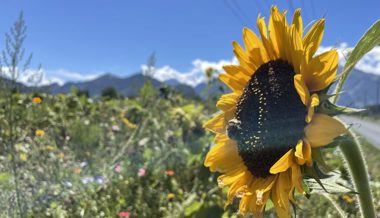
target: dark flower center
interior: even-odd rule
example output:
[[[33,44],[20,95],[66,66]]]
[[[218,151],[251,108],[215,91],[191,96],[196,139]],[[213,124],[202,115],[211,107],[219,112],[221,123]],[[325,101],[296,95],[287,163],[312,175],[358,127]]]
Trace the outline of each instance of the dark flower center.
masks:
[[[264,178],[270,175],[269,169],[287,152],[296,145],[298,140],[302,138],[304,133],[304,128],[306,125],[305,118],[307,111],[300,98],[295,88],[293,79],[295,74],[293,67],[288,62],[281,60],[275,60],[262,65],[257,70],[253,75],[247,84],[237,104],[237,108],[234,119],[230,120],[228,126],[228,136],[237,141],[238,151],[249,171],[255,176]]]

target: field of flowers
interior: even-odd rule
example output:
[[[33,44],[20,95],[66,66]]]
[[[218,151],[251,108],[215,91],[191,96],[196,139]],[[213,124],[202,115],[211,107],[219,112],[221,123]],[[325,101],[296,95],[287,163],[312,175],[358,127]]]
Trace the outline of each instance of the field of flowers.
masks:
[[[380,21],[374,24],[365,34],[350,54],[341,73],[337,76],[337,53],[333,50],[300,62],[310,70],[295,74],[294,66],[281,59],[266,60],[266,54],[253,75],[243,74],[252,71],[251,57],[235,42],[234,50],[241,65],[230,65],[224,68],[228,74],[221,74],[220,79],[235,92],[225,95],[225,86],[216,87],[214,69],[206,70],[209,91],[200,98],[186,97],[174,89],[166,86],[155,88],[149,80],[145,79],[137,97],[126,98],[118,95],[116,90],[109,89],[100,96],[90,97],[86,91],[73,88],[69,94],[50,95],[39,90],[36,77],[34,91],[22,91],[17,79],[20,73],[25,72],[31,60],[31,56],[24,61],[25,51],[22,46],[25,37],[26,27],[21,13],[20,18],[6,35],[5,49],[0,56],[1,71],[0,90],[0,218],[91,218],[113,217],[140,218],[225,218],[250,217],[254,214],[267,217],[291,217],[290,212],[299,217],[369,217],[380,216],[380,152],[362,138],[356,137],[349,127],[330,117],[345,113],[349,114],[359,110],[335,105],[345,80],[359,59],[380,42]],[[313,40],[317,43],[323,34],[323,19],[304,38],[307,56],[293,55],[293,64],[297,62],[297,57],[310,58],[316,50]],[[290,43],[288,49],[296,48],[302,37],[298,30],[303,28],[300,13],[296,10],[290,39],[296,38],[295,43]],[[257,39],[252,31],[244,28],[244,39],[250,52],[251,40]],[[275,6],[270,9],[274,19],[285,19],[285,11],[282,15]],[[288,148],[283,140],[295,139],[294,134],[297,140]],[[337,80],[336,91],[331,96],[328,90]],[[281,51],[287,53],[286,49],[278,51],[269,46],[272,56]],[[293,118],[299,119],[303,125],[295,126]],[[279,26],[280,30],[287,34],[287,26]],[[218,112],[215,102],[223,112],[212,119]],[[292,117],[273,119],[278,114]],[[297,55],[304,47],[292,51]],[[216,137],[205,128],[217,133]],[[285,150],[277,157],[279,149]],[[265,25],[260,17],[258,21]],[[283,96],[289,96],[289,102]]]
[[[10,96],[2,96],[0,103],[1,140],[0,161],[0,217],[132,217],[192,217],[196,218],[209,217],[236,217],[236,204],[224,210],[225,194],[217,185],[217,174],[209,172],[203,165],[205,155],[212,144],[212,135],[204,131],[202,125],[216,110],[212,99],[205,101],[186,99],[173,91],[164,93],[156,91],[148,83],[141,89],[139,97],[130,99],[89,98],[76,90],[67,95],[27,94],[14,93]],[[334,218],[335,209],[328,200],[321,195],[313,194],[309,200],[304,197],[299,196],[301,204],[296,210],[300,217],[325,217],[330,213]],[[368,145],[364,147],[367,154],[373,187],[376,191],[377,202],[380,194],[378,164],[379,152]],[[351,213],[351,217],[356,217],[355,194],[330,195],[329,198]],[[333,165],[339,166],[341,162],[336,151],[331,151],[326,154]],[[267,212],[269,217],[276,217],[269,206]]]

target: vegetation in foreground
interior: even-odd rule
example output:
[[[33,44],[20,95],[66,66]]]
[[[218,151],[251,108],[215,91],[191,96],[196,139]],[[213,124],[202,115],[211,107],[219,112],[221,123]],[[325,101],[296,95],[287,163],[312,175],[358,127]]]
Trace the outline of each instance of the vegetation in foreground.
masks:
[[[236,203],[224,210],[225,191],[216,187],[218,174],[211,174],[203,165],[204,156],[213,143],[212,136],[204,131],[202,124],[217,110],[212,102],[216,102],[217,96],[210,96],[204,101],[185,98],[173,90],[166,88],[155,90],[149,82],[145,83],[138,97],[127,99],[119,98],[115,90],[105,90],[102,98],[89,98],[85,91],[74,90],[68,95],[49,95],[36,92],[32,94],[21,94],[15,84],[18,71],[30,63],[30,57],[23,64],[21,60],[24,53],[21,45],[26,36],[22,16],[7,38],[7,47],[1,58],[11,73],[11,84],[1,83],[0,102],[0,217],[46,217],[50,218],[79,217],[185,217],[189,218],[228,217],[236,217],[237,207]],[[300,207],[294,208],[299,217],[339,217],[336,208],[341,208],[346,212],[348,217],[358,217],[357,200],[355,194],[319,194],[318,190],[313,190],[313,194],[307,200],[305,196],[297,196]],[[380,152],[363,141],[362,148],[367,157],[371,183],[375,199],[375,206],[380,204],[380,191],[378,159]],[[326,150],[327,160],[347,183],[348,188],[351,185],[338,150]],[[266,209],[266,217],[276,217],[269,204]],[[379,206],[376,213],[380,214]]]
[[[209,173],[203,165],[204,155],[212,144],[212,136],[203,131],[202,124],[215,111],[215,107],[198,100],[186,99],[173,91],[157,92],[147,83],[141,90],[139,97],[132,99],[93,99],[74,91],[68,95],[25,94],[13,93],[12,100],[13,123],[9,123],[4,110],[8,109],[6,98],[0,98],[1,112],[0,189],[0,217],[127,217],[192,217],[196,218],[209,217],[233,217],[236,210],[236,204],[224,212],[224,191],[215,186],[218,175]],[[296,210],[300,217],[325,217],[336,213],[330,202],[320,195],[315,194],[309,200],[299,195],[303,205]],[[369,145],[363,147],[367,157],[375,199],[379,201],[380,191],[378,166],[376,161],[380,154]],[[339,204],[350,212],[352,217],[356,217],[355,195],[331,195]],[[340,166],[338,154],[331,151],[327,155],[333,165]],[[268,217],[275,217],[270,208],[267,208]],[[41,97],[42,103],[35,102],[35,96]]]

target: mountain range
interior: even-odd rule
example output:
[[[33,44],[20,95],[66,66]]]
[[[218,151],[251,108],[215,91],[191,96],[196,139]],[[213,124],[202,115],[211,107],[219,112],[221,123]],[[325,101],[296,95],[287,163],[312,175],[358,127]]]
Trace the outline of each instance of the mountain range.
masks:
[[[380,75],[373,74],[369,73],[365,73],[356,69],[354,69],[351,73],[347,79],[343,88],[343,91],[340,96],[338,103],[342,105],[353,107],[362,107],[372,105],[380,105]]]
[[[29,87],[20,83],[17,84],[19,90],[23,92],[39,91],[48,92],[52,94],[67,93],[74,87],[76,87],[81,90],[87,90],[91,96],[99,96],[104,89],[108,87],[114,87],[118,92],[120,94],[127,97],[133,97],[138,95],[140,89],[143,85],[145,81],[150,81],[153,87],[157,89],[164,86],[168,86],[173,88],[187,97],[204,99],[206,94],[219,90],[219,87],[223,87],[224,90],[229,90],[219,82],[214,83],[211,87],[204,83],[201,83],[193,87],[182,83],[175,79],[172,79],[162,82],[156,79],[138,73],[128,77],[123,78],[108,73],[92,80],[80,82],[68,82],[62,85],[55,83],[49,85],[37,87]],[[369,105],[379,104],[380,86],[380,76],[378,75],[367,73],[354,69],[348,78],[343,89],[344,91],[341,95],[338,103],[342,105],[354,107],[361,107]]]

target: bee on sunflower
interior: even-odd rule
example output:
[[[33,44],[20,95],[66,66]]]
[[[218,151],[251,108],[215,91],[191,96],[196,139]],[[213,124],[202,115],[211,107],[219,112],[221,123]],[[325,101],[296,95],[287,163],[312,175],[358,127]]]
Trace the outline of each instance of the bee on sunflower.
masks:
[[[244,50],[238,43],[233,42],[233,51],[240,64],[223,66],[226,73],[219,77],[233,92],[223,95],[216,105],[222,112],[204,124],[205,128],[216,134],[215,144],[208,153],[203,164],[213,172],[217,171],[223,174],[217,179],[220,187],[229,187],[226,205],[231,204],[235,198],[240,198],[239,214],[248,217],[262,214],[267,202],[271,200],[279,217],[291,217],[290,203],[295,201],[294,197],[295,191],[305,195],[303,180],[304,168],[313,166],[313,153],[333,141],[337,137],[345,133],[346,129],[342,123],[317,109],[321,100],[335,79],[338,66],[338,54],[336,50],[332,50],[316,55],[315,54],[321,42],[324,31],[324,19],[317,21],[305,35],[302,19],[299,8],[294,14],[291,25],[286,21],[286,12],[281,12],[273,5],[267,28],[263,17],[258,16],[257,23],[261,38],[248,28],[243,29]]]

